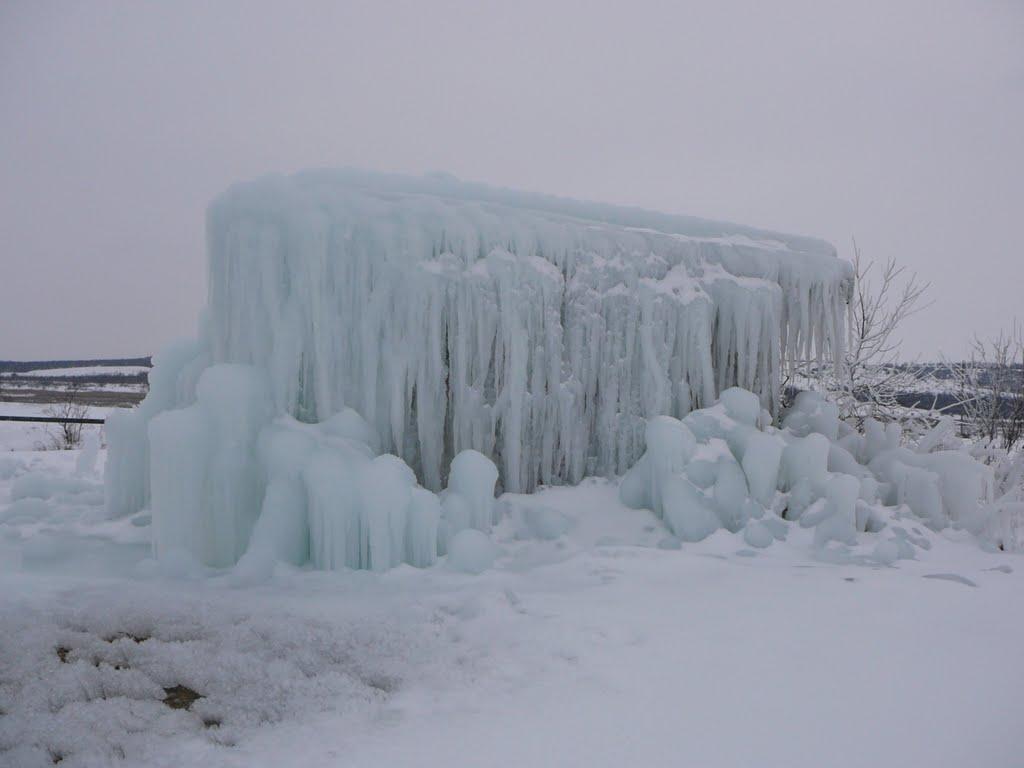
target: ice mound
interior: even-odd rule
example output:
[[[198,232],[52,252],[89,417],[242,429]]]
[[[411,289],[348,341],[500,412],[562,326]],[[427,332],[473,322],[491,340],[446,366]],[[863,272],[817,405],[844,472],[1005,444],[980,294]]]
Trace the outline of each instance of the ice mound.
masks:
[[[162,412],[196,406],[201,371],[222,364],[251,366],[264,378],[266,407],[302,422],[323,423],[349,407],[364,417],[377,450],[401,456],[426,488],[439,491],[455,454],[471,448],[495,460],[505,491],[529,491],[541,483],[578,482],[587,474],[622,474],[642,453],[645,419],[662,414],[678,417],[709,404],[725,389],[736,384],[756,393],[762,407],[774,407],[783,358],[827,357],[841,351],[850,269],[826,242],[721,223],[489,188],[439,176],[417,178],[339,171],[272,177],[233,187],[208,212],[209,301],[197,342],[176,346],[157,358],[150,395],[136,414],[114,414],[109,421],[108,491],[111,515],[132,514],[151,502],[148,422]],[[204,427],[179,419],[172,429],[221,429],[216,418]],[[226,418],[232,418],[231,393],[223,393]]]
[[[492,566],[497,555],[497,547],[490,537],[476,529],[465,529],[454,536],[449,543],[448,565],[455,570],[478,575]]]
[[[436,562],[440,534],[448,538],[465,528],[490,529],[497,469],[487,457],[470,450],[454,457],[442,531],[442,505],[436,494],[419,487],[413,470],[398,456],[376,452],[377,441],[371,427],[353,410],[346,408],[322,423],[306,424],[286,415],[274,416],[263,371],[248,365],[226,364],[208,367],[197,380],[195,404],[163,412],[152,419],[148,427],[154,553],[159,560],[190,558],[202,565],[222,568],[240,564],[240,579],[256,578],[281,562],[332,570],[341,568],[383,570],[405,563],[424,568]],[[457,501],[466,514],[457,518],[449,511]]]
[[[674,535],[682,541],[698,541],[723,528],[742,535],[749,547],[764,548],[785,537],[790,523],[814,529],[814,544],[820,548],[857,546],[864,534],[872,535],[875,546],[868,559],[885,564],[913,555],[916,546],[928,546],[926,538],[912,535],[898,522],[904,518],[937,531],[952,525],[987,538],[998,538],[1002,507],[993,507],[993,473],[965,448],[951,448],[942,423],[912,447],[903,444],[899,425],[868,420],[864,435],[839,420],[836,408],[813,391],[801,393],[779,429],[770,425],[770,416],[759,408],[757,395],[734,387],[723,392],[718,404],[691,412],[681,420],[662,415],[647,422],[646,452],[622,480],[619,497],[627,506],[650,509],[663,518]]]

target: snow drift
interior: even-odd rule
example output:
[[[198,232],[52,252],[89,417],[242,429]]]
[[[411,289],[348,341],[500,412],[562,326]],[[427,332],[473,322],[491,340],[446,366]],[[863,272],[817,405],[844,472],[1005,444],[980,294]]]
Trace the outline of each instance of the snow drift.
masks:
[[[212,564],[234,562],[246,549],[264,493],[297,505],[296,481],[274,483],[275,468],[259,456],[263,433],[276,418],[321,425],[350,408],[366,422],[363,449],[398,456],[410,471],[395,470],[382,484],[441,490],[455,455],[473,449],[494,460],[506,491],[530,491],[540,483],[577,482],[588,474],[622,474],[643,452],[646,419],[662,415],[679,417],[711,403],[729,386],[748,388],[768,410],[777,401],[782,360],[840,355],[851,270],[825,242],[695,219],[493,189],[440,176],[411,178],[341,171],[268,178],[233,188],[212,205],[208,215],[209,299],[198,340],[157,357],[150,395],[136,413],[114,415],[108,423],[107,504],[115,516],[151,506],[157,520],[170,520],[176,543],[198,535],[190,548]],[[312,531],[320,493],[305,489]],[[341,480],[317,461],[301,472]],[[313,548],[314,561],[331,564],[336,556]],[[467,513],[448,500],[444,508],[454,520]]]

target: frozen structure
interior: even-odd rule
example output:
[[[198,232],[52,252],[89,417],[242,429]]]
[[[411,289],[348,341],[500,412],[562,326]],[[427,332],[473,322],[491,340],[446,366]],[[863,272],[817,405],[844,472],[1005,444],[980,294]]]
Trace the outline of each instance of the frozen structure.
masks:
[[[293,527],[292,560],[306,555],[320,567],[378,567],[381,562],[426,562],[427,550],[392,540],[386,549],[356,552],[350,520],[380,521],[388,510],[361,511],[342,525],[332,504],[356,485],[374,481],[393,495],[383,506],[402,506],[406,528],[430,529],[438,512],[423,493],[442,489],[456,456],[469,449],[496,463],[504,490],[528,492],[540,483],[577,482],[588,474],[622,474],[641,457],[646,419],[662,415],[680,418],[736,385],[754,392],[761,408],[774,409],[784,359],[832,358],[842,353],[845,306],[852,280],[850,266],[825,242],[719,223],[463,184],[447,176],[413,178],[337,170],[269,178],[231,188],[208,212],[209,297],[198,339],[159,355],[147,399],[136,412],[113,415],[108,423],[108,509],[114,516],[152,508],[158,548],[182,548],[209,564],[231,564],[250,548],[250,538],[279,518],[303,517],[308,532]],[[493,481],[470,459],[465,482],[449,480],[439,537],[489,524],[482,497],[493,495]],[[347,482],[341,464],[351,468],[366,459],[371,464]]]
[[[719,403],[677,419],[663,415],[647,422],[645,454],[623,479],[619,495],[626,506],[652,509],[681,541],[698,541],[723,528],[742,535],[749,546],[763,548],[786,536],[791,524],[814,529],[814,546],[837,557],[856,557],[883,564],[914,556],[917,547],[931,546],[916,525],[938,530],[951,526],[977,534],[984,541],[998,546],[1011,545],[994,497],[994,472],[951,435],[948,422],[941,422],[913,447],[903,444],[900,425],[867,421],[864,435],[838,419],[838,409],[815,392],[801,392],[780,429],[772,427],[770,414],[762,410],[755,394],[734,387],[722,393]],[[863,555],[851,554],[862,534],[874,534],[873,548]]]

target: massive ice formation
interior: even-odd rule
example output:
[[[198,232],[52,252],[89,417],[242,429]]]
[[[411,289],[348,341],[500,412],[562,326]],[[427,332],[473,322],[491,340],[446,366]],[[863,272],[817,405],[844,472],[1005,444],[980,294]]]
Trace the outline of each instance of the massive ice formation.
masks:
[[[653,509],[682,541],[700,541],[721,528],[742,533],[748,545],[762,548],[785,536],[790,523],[813,529],[816,546],[857,544],[859,533],[878,533],[877,547],[868,559],[886,563],[913,555],[915,545],[928,546],[927,540],[912,533],[918,521],[935,531],[953,524],[1001,544],[1004,533],[991,527],[1002,520],[993,507],[993,472],[962,447],[946,447],[942,439],[944,424],[940,424],[914,448],[901,444],[900,425],[868,421],[863,435],[839,420],[837,409],[815,392],[801,392],[780,430],[771,426],[755,395],[735,387],[722,393],[719,404],[689,413],[681,421],[664,415],[647,422],[645,454],[623,479],[619,493],[626,506]]]
[[[109,423],[108,495],[112,514],[153,507],[159,541],[192,542],[209,563],[237,561],[253,529],[263,527],[268,497],[309,511],[311,530],[321,530],[319,491],[301,497],[295,475],[268,464],[265,432],[276,417],[320,425],[351,408],[367,422],[360,443],[376,452],[396,454],[413,472],[407,475],[385,462],[374,470],[393,492],[417,498],[414,478],[434,492],[443,487],[454,455],[471,448],[496,461],[504,489],[527,492],[540,483],[577,482],[586,474],[624,473],[641,456],[646,419],[660,415],[682,417],[736,385],[755,392],[762,408],[774,408],[784,358],[830,357],[841,351],[850,269],[825,242],[707,221],[494,189],[442,177],[411,178],[343,171],[270,178],[232,188],[212,205],[208,214],[209,300],[197,342],[173,349],[158,358],[150,395],[136,413],[113,416]],[[463,488],[443,502],[450,536],[460,527],[481,527],[487,511]],[[322,547],[319,541],[310,556],[323,566],[401,559],[396,541],[375,556]],[[301,471],[342,484],[327,458]],[[203,484],[179,497],[174,489],[202,478]],[[426,501],[416,519],[429,527]],[[764,479],[755,481],[759,499],[766,493]]]

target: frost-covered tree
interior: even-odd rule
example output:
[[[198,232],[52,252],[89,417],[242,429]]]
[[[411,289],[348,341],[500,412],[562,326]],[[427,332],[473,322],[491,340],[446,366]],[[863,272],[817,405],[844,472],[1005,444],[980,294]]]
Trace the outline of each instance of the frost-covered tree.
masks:
[[[1008,331],[1004,330],[988,341],[976,336],[971,345],[971,359],[951,366],[959,391],[958,404],[962,413],[962,430],[965,435],[979,440],[986,446],[1011,452],[1024,441],[1024,326],[1016,322]]]
[[[855,284],[849,305],[847,348],[843,359],[834,366],[821,366],[812,361],[797,363],[789,385],[822,391],[838,406],[841,418],[859,429],[869,417],[882,421],[903,421],[916,418],[899,400],[900,393],[911,389],[920,375],[917,367],[900,361],[901,343],[898,330],[905,320],[926,307],[922,300],[930,285],[891,258],[882,265],[864,259],[855,239],[853,243]]]
[[[81,389],[79,384],[73,383],[69,386],[67,398],[64,402],[51,405],[44,409],[44,413],[47,417],[58,419],[53,430],[49,434],[49,447],[55,450],[67,450],[79,447],[82,440],[83,425],[81,420],[87,417],[89,412],[88,406],[81,402]]]

